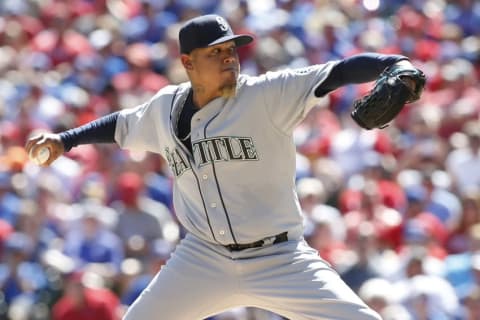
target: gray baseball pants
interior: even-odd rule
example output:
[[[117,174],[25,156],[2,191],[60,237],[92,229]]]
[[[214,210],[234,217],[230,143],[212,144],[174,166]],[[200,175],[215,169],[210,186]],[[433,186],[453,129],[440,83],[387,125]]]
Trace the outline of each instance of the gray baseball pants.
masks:
[[[334,319],[379,320],[379,315],[365,305],[355,293],[343,282],[339,276],[302,238],[264,247],[232,252],[221,246],[209,243],[189,234],[181,241],[170,259],[140,296],[129,308],[123,320],[200,320],[238,306],[250,306],[268,310],[292,320]]]

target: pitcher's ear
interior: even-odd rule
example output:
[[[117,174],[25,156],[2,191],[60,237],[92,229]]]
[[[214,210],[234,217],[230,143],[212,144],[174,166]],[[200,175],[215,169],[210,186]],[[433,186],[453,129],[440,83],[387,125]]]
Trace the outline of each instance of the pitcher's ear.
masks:
[[[182,54],[181,57],[181,61],[184,68],[188,70],[192,70],[193,68],[192,60],[190,56],[186,54]]]

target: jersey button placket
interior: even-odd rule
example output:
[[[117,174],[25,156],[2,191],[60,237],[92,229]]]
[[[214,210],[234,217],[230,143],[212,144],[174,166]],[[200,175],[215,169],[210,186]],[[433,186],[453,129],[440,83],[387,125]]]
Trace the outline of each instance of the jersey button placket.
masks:
[[[214,223],[213,227],[215,234],[222,238],[222,242],[229,243],[234,242],[230,238],[227,231],[228,226],[219,222],[223,221],[224,215],[220,205],[220,201],[216,192],[215,180],[213,177],[213,172],[211,172],[211,166],[207,166],[199,168],[199,174],[200,182],[204,191],[205,200],[207,207],[208,214],[210,219]]]

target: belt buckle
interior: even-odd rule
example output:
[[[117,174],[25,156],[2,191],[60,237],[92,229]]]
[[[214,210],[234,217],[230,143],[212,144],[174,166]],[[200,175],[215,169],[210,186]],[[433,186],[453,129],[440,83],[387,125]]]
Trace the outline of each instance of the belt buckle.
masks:
[[[276,242],[277,236],[270,236],[272,237],[268,237],[261,240],[263,242],[261,246],[259,247],[267,246],[265,245],[270,245],[274,244],[275,240]]]
[[[233,244],[225,245],[226,248],[231,251],[240,251],[246,249],[253,248],[257,248],[272,245],[278,242],[282,242],[288,240],[283,238],[285,238],[287,233],[285,232],[274,236],[267,237],[263,239],[251,243],[245,244]],[[282,241],[277,241],[280,240]]]

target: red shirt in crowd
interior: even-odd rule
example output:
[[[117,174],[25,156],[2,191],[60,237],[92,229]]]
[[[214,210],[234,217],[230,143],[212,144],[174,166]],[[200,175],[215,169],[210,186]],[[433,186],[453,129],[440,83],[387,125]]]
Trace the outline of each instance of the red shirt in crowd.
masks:
[[[54,305],[52,313],[53,320],[83,320],[87,319],[104,320],[117,320],[115,308],[118,304],[118,300],[114,297],[112,293],[107,290],[84,288],[83,303],[80,305],[74,301],[71,297],[67,295],[63,297]]]

